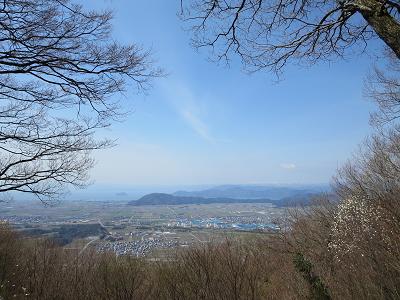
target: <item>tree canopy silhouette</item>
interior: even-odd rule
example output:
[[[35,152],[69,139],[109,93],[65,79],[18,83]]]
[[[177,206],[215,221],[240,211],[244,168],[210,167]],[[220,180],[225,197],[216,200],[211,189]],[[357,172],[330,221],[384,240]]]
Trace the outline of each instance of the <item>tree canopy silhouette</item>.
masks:
[[[342,57],[351,49],[362,52],[370,39],[379,38],[400,58],[400,25],[399,21],[400,5],[399,1],[381,0],[339,0],[335,1],[325,0],[312,1],[304,0],[181,0],[182,7],[181,16],[190,24],[193,35],[193,43],[195,47],[212,47],[213,53],[218,60],[224,59],[228,60],[232,54],[237,54],[249,69],[254,71],[266,68],[279,73],[288,62],[312,63],[320,59],[329,59],[335,57]]]
[[[140,89],[146,88],[150,79],[161,74],[159,69],[153,67],[149,52],[135,45],[121,45],[111,39],[111,26],[112,14],[108,12],[85,11],[83,7],[66,0],[5,0],[0,5],[0,193],[15,191],[35,194],[43,200],[55,197],[69,184],[80,187],[87,183],[89,170],[94,163],[90,155],[91,150],[107,147],[112,143],[108,140],[98,140],[93,136],[96,129],[109,126],[111,120],[119,116],[121,112],[119,104],[112,96],[125,90],[129,83],[133,83]]]

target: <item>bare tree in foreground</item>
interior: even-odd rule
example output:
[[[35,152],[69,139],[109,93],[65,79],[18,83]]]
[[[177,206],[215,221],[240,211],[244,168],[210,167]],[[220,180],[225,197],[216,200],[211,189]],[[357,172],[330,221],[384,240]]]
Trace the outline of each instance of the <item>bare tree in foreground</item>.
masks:
[[[112,16],[110,12],[85,11],[81,6],[73,4],[68,0],[5,0],[0,5],[0,196],[10,191],[16,191],[35,194],[43,200],[55,197],[69,184],[80,187],[86,184],[88,177],[88,171],[93,164],[90,151],[110,146],[110,141],[94,139],[94,133],[96,129],[109,126],[109,122],[120,114],[118,102],[110,97],[124,91],[129,82],[136,84],[138,88],[145,88],[150,78],[160,75],[160,71],[153,68],[149,57],[149,53],[134,45],[124,46],[112,41],[110,34]]]
[[[373,70],[365,80],[365,95],[378,105],[378,111],[371,115],[371,120],[373,125],[380,127],[397,122],[400,116],[400,60],[390,51],[385,51],[386,68],[384,68],[375,66]]]
[[[332,57],[342,57],[352,49],[360,52],[364,50],[369,40],[379,37],[400,59],[400,4],[397,0],[393,1],[383,0],[345,0],[341,1],[321,0],[316,1],[298,0],[182,0],[182,16],[191,26],[193,34],[193,42],[196,47],[211,47],[218,60],[223,59],[229,59],[231,54],[238,54],[247,67],[253,70],[268,68],[277,73],[290,61],[312,63],[320,59],[328,59]]]

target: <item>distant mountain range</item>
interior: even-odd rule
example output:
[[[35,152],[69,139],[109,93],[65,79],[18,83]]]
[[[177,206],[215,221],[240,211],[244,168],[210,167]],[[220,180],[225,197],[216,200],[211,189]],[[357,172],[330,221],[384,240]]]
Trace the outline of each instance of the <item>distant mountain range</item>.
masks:
[[[263,199],[249,199],[227,198],[209,198],[190,196],[177,196],[169,194],[161,193],[153,193],[144,196],[136,201],[131,201],[127,204],[136,206],[149,205],[172,205],[201,204],[224,203],[269,203],[274,205],[278,207],[285,207],[297,205],[309,205],[313,198],[319,194],[303,194],[300,196],[296,196],[286,197],[279,200]]]
[[[164,193],[154,193],[148,194],[135,201],[130,201],[128,205],[171,205],[194,204],[227,203],[270,203],[280,207],[287,206],[292,206],[296,204],[308,205],[314,198],[322,193],[329,193],[329,187],[325,185],[293,186],[273,186],[245,185],[224,185],[197,191],[178,191],[172,194]]]
[[[175,196],[184,197],[222,198],[245,199],[260,199],[281,200],[290,197],[298,197],[311,194],[316,194],[329,191],[329,186],[325,185],[315,185],[293,186],[276,186],[246,185],[224,185],[198,191],[178,191],[172,194]]]

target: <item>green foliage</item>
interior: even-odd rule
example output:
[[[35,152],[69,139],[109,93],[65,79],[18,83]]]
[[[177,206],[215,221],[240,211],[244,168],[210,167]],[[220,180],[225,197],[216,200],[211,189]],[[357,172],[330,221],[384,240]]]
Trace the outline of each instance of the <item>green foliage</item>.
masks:
[[[294,264],[297,271],[301,273],[304,278],[310,286],[312,298],[318,300],[330,300],[331,298],[327,289],[323,283],[320,277],[316,276],[312,271],[312,266],[311,262],[305,259],[302,253],[296,253],[294,260]]]

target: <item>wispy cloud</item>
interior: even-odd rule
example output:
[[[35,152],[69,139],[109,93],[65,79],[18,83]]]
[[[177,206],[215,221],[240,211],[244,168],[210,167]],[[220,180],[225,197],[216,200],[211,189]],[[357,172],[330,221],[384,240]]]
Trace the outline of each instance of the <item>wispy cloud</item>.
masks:
[[[208,128],[204,122],[196,115],[191,111],[186,108],[180,110],[180,113],[184,119],[199,136],[206,140],[210,142],[214,142],[216,140],[210,136]]]
[[[200,105],[200,101],[187,86],[181,83],[176,83],[175,85],[169,86],[166,89],[169,95],[170,95],[169,99],[171,103],[175,108],[177,112],[196,134],[203,139],[208,142],[213,142],[217,141],[210,132],[208,124],[204,121],[206,113],[204,107]]]
[[[296,165],[293,163],[284,163],[280,164],[280,167],[287,170],[292,170],[296,168]]]

